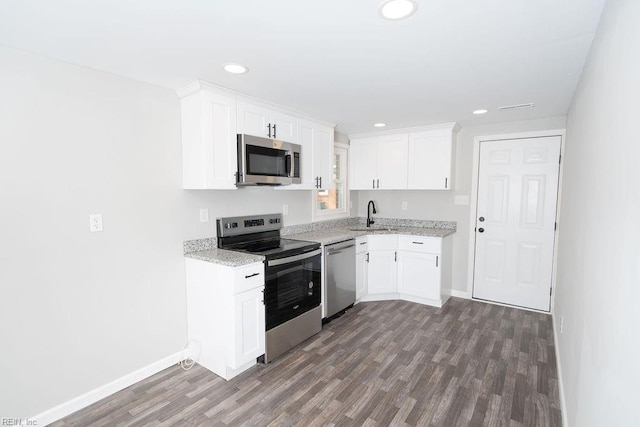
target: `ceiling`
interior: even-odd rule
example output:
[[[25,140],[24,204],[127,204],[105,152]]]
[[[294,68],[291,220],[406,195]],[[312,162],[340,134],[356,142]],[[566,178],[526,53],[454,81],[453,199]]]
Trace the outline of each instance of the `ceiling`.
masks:
[[[566,115],[606,0],[418,0],[418,12],[407,20],[393,22],[379,18],[376,0],[0,0],[0,44],[174,89],[200,79],[277,103],[338,123],[338,131],[346,134],[373,130],[374,122],[386,122],[389,129],[456,121],[465,125]],[[232,75],[222,70],[223,63],[239,62],[251,68],[248,74]],[[498,106],[535,102],[535,108],[505,112],[495,111]],[[488,108],[490,113],[474,117],[472,110]]]

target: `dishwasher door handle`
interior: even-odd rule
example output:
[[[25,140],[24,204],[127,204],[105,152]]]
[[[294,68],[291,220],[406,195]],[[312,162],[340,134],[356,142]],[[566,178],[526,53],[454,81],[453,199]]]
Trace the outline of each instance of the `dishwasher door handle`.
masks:
[[[327,255],[329,256],[345,252],[345,250],[346,250],[354,246],[354,245],[352,246],[344,247],[339,249],[331,250],[331,249],[327,251]]]

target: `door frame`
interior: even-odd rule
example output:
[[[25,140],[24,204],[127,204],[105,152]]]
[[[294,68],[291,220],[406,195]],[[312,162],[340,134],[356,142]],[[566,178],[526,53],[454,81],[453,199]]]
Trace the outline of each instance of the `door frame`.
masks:
[[[542,311],[520,307],[516,307],[525,310],[549,314],[553,312],[556,290],[557,256],[558,236],[561,225],[559,221],[560,209],[561,209],[563,172],[564,166],[564,153],[566,134],[566,129],[549,130],[480,136],[474,137],[473,148],[472,179],[470,202],[469,234],[467,288],[468,298],[474,300],[509,307],[514,307],[514,306],[497,302],[475,299],[473,296],[473,292],[475,268],[475,255],[476,237],[475,226],[477,214],[477,198],[479,174],[480,150],[480,143],[483,142],[544,137],[559,136],[561,140],[560,152],[561,158],[559,170],[557,200],[555,220],[557,227],[554,237],[552,267],[552,271],[550,307],[550,311]]]

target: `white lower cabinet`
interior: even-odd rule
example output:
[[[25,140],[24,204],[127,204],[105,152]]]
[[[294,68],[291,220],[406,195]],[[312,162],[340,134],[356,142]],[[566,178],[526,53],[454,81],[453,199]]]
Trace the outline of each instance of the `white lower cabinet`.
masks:
[[[188,339],[195,342],[190,345],[194,350],[190,357],[195,358],[199,364],[227,380],[231,379],[255,364],[256,358],[265,353],[265,340],[264,271],[263,262],[240,267],[230,267],[198,260],[186,258]]]
[[[393,299],[401,299],[439,307],[443,305],[450,296],[451,276],[450,268],[451,256],[451,238],[428,237],[418,236],[373,235],[368,237],[368,260],[367,273],[364,284],[357,284],[357,290],[361,288],[365,291],[356,299],[366,301]],[[360,259],[356,254],[357,271],[360,271]]]
[[[368,237],[369,257],[367,291],[368,295],[385,294],[397,293],[397,236],[393,235],[374,235]]]
[[[367,236],[356,238],[356,300],[359,300],[367,294],[367,283],[369,259]]]

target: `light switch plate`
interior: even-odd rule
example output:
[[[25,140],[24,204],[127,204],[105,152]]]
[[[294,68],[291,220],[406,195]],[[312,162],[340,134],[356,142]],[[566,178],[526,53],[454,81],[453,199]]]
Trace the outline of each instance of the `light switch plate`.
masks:
[[[103,224],[102,215],[100,214],[90,214],[89,217],[90,232],[102,232],[103,230]]]
[[[209,222],[209,212],[208,208],[201,208],[200,211],[200,222],[203,223]]]
[[[456,205],[469,205],[469,196],[465,195],[457,195],[459,196],[455,196],[454,203]]]
[[[405,201],[403,201],[402,204],[402,210],[407,210],[408,206],[408,203]]]

